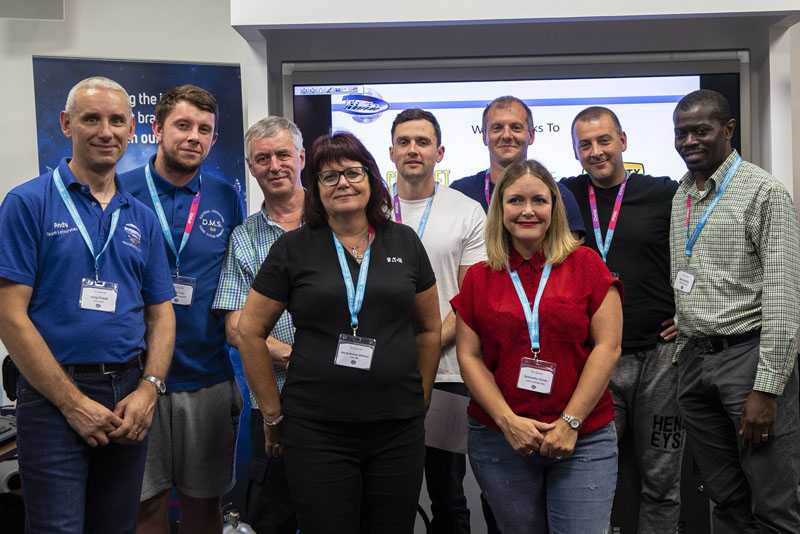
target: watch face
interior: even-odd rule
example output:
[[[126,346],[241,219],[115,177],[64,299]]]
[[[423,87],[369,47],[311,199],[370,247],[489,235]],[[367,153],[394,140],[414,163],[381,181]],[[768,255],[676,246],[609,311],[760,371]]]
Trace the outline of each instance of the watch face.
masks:
[[[577,430],[580,426],[580,422],[577,419],[573,418],[572,418],[569,423],[570,427]]]

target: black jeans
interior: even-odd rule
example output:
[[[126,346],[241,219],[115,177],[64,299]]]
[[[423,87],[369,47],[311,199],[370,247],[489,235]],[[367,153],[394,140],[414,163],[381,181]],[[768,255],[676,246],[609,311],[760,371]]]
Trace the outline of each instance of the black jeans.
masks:
[[[266,454],[262,415],[259,409],[252,409],[250,425],[251,433],[251,456],[245,504],[244,519],[259,534],[295,534],[297,530],[297,523],[294,506],[291,501],[285,469],[285,463],[282,457],[271,457]]]
[[[470,534],[470,514],[463,488],[463,482],[466,472],[466,455],[426,446],[425,471],[426,485],[431,502],[433,534]],[[468,396],[467,388],[461,383],[436,383],[434,388],[460,395]]]
[[[297,510],[299,526],[303,534],[408,534],[413,531],[424,463],[424,418],[420,416],[411,419],[362,422],[317,421],[287,416],[284,420],[282,438],[290,490]]]
[[[800,480],[800,423],[798,417],[798,370],[796,366],[782,394],[777,399],[777,415],[768,442],[758,447],[746,446],[738,436],[745,400],[753,386],[759,354],[759,337],[716,352],[709,352],[709,347],[700,340],[691,340],[680,355],[678,390],[678,400],[690,447],[710,497],[716,504],[714,511],[714,534],[799,533],[800,529],[800,500],[797,493]]]

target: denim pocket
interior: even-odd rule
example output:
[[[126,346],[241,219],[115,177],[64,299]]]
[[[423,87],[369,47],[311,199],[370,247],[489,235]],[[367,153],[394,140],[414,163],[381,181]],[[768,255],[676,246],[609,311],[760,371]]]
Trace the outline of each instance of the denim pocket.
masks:
[[[49,401],[34,388],[21,376],[17,384],[17,408],[32,407],[44,404]]]
[[[471,417],[468,417],[468,429],[478,431],[487,429],[487,427],[475,419]]]

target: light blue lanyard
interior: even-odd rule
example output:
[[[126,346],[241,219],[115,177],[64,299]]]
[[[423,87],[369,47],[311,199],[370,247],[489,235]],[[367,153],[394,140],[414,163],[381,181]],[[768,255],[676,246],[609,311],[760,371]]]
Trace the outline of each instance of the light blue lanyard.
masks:
[[[436,182],[435,185],[434,195],[429,198],[422,216],[419,222],[417,233],[418,237],[421,239],[424,233],[432,207],[432,205],[435,195],[438,191],[440,183]],[[394,217],[396,222],[403,223],[400,203],[400,199],[397,193],[397,185],[396,182],[393,186],[393,199]]]
[[[344,248],[336,236],[332,231],[333,242],[336,248],[339,263],[347,293],[348,305],[351,321],[351,325],[354,337],[359,325],[358,316],[361,309],[363,302],[371,252],[371,245],[368,246],[359,268],[357,287],[354,288],[352,279],[348,265],[346,260]]]
[[[523,309],[527,324],[531,343],[531,350],[536,358],[540,350],[539,315],[539,308],[542,295],[549,278],[552,268],[552,264],[546,263],[543,268],[532,310],[518,274],[516,271],[508,270]]]
[[[103,247],[99,253],[95,254],[91,238],[88,233],[80,215],[60,176],[59,168],[53,172],[53,180],[64,204],[71,216],[91,254],[94,260],[95,280],[99,280],[99,262],[100,258],[106,250],[113,237],[118,223],[120,212],[120,207],[117,207],[112,214],[111,224],[107,238]]]
[[[153,205],[156,213],[166,242],[175,257],[176,275],[180,275],[180,254],[185,247],[192,231],[199,206],[202,184],[202,176],[199,177],[198,191],[194,196],[181,241],[179,249],[176,249],[170,226],[168,222],[155,185],[151,172],[149,162],[145,168],[145,173],[146,181]]]
[[[704,212],[690,237],[687,238],[685,249],[685,254],[688,258],[692,256],[693,248],[697,241],[703,229],[707,223],[711,215],[732,181],[732,179],[742,162],[742,158],[737,154],[736,160],[732,164],[718,188],[714,198]],[[691,214],[687,212],[686,223],[688,232],[688,222]]]

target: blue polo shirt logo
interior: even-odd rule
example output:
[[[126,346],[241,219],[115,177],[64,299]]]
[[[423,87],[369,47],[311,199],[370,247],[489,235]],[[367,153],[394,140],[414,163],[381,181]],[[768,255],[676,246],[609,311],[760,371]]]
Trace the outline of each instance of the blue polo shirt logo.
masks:
[[[52,229],[46,232],[47,237],[56,237],[68,234],[74,232],[78,231],[77,227],[71,226],[69,222],[65,221],[57,221],[53,222]]]
[[[223,235],[225,226],[225,222],[224,218],[220,212],[212,209],[203,211],[200,216],[200,229],[203,234],[211,238],[217,238]]]
[[[141,252],[141,243],[142,237],[140,229],[136,225],[132,223],[128,223],[124,225],[123,229],[126,235],[126,238],[123,242],[123,244],[127,245]]]

